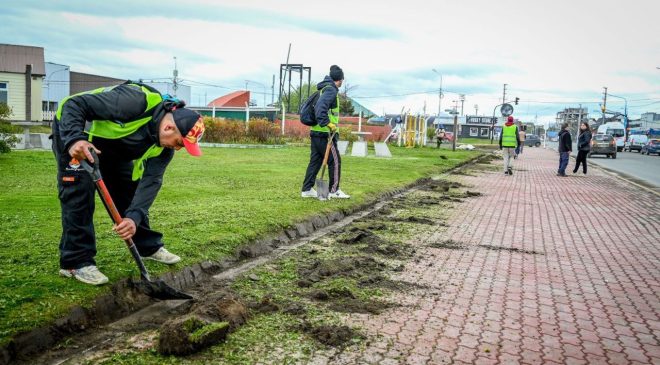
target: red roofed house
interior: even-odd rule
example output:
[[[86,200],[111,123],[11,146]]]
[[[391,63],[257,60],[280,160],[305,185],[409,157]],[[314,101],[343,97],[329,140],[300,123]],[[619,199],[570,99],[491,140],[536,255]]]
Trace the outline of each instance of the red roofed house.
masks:
[[[250,103],[250,92],[242,90],[240,91],[236,91],[226,95],[217,98],[210,102],[207,106],[210,107],[239,107],[246,108],[246,103]]]

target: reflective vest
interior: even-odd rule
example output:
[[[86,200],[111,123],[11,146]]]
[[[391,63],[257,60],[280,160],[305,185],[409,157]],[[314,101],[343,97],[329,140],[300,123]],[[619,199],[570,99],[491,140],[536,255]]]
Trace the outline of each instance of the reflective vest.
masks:
[[[505,147],[510,147],[514,148],[517,147],[516,125],[507,126],[505,125],[502,130],[502,146]]]
[[[135,84],[122,84],[140,89],[145,95],[147,105],[145,110],[137,119],[123,123],[118,121],[104,120],[94,120],[86,123],[84,132],[89,135],[88,141],[92,142],[94,136],[107,139],[120,139],[132,134],[153,119],[154,109],[161,104],[163,100],[162,95],[158,92],[153,91],[143,85]],[[154,144],[138,159],[134,161],[134,166],[132,174],[133,181],[139,180],[144,173],[145,163],[148,158],[160,156],[164,148]],[[115,89],[115,85],[110,87],[103,87],[69,96],[62,100],[59,105],[56,113],[57,121],[61,119],[62,110],[65,103],[72,97],[85,94],[97,94]]]
[[[329,122],[335,124],[337,127],[337,132],[338,134],[339,126],[339,95],[337,92],[336,101],[336,107],[328,110],[328,114]],[[311,127],[311,131],[330,133],[330,129],[326,126],[327,127],[322,127],[318,124]],[[322,94],[325,87],[318,92]]]

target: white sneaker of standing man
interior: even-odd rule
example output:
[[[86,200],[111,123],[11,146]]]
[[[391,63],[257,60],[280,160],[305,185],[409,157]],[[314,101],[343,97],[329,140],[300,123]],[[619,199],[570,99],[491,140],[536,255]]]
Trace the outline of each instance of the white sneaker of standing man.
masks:
[[[142,258],[155,261],[166,264],[173,264],[178,263],[182,259],[176,255],[171,253],[163,247],[162,247],[152,255]]]
[[[301,197],[304,198],[318,198],[318,194],[313,188],[307,191],[303,191],[301,194]]]
[[[328,197],[330,199],[349,199],[350,197],[351,196],[338,189],[337,191],[333,193],[331,192]]]

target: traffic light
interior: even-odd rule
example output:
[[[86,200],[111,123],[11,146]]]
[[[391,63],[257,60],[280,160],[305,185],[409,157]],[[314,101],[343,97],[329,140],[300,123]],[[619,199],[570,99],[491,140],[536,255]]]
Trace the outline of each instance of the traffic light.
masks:
[[[516,97],[514,103],[516,104],[514,105],[518,105],[519,101],[519,97]]]

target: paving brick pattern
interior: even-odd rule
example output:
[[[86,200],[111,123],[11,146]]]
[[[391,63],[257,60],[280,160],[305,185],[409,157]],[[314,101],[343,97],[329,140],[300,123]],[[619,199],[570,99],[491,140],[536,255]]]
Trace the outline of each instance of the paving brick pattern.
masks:
[[[351,315],[347,321],[377,338],[363,347],[328,356],[321,354],[312,361],[317,364],[518,364],[660,364],[660,198],[597,169],[591,169],[588,176],[579,175],[563,178],[555,176],[558,160],[556,152],[528,147],[521,159],[516,160],[512,177],[494,172],[459,177],[484,195],[458,203],[447,228],[438,227],[436,231],[418,242],[423,258],[420,262],[411,261],[397,279],[426,285],[433,288],[399,295],[394,300],[404,305],[379,315]],[[465,244],[463,248],[430,248],[428,243],[449,239]]]

